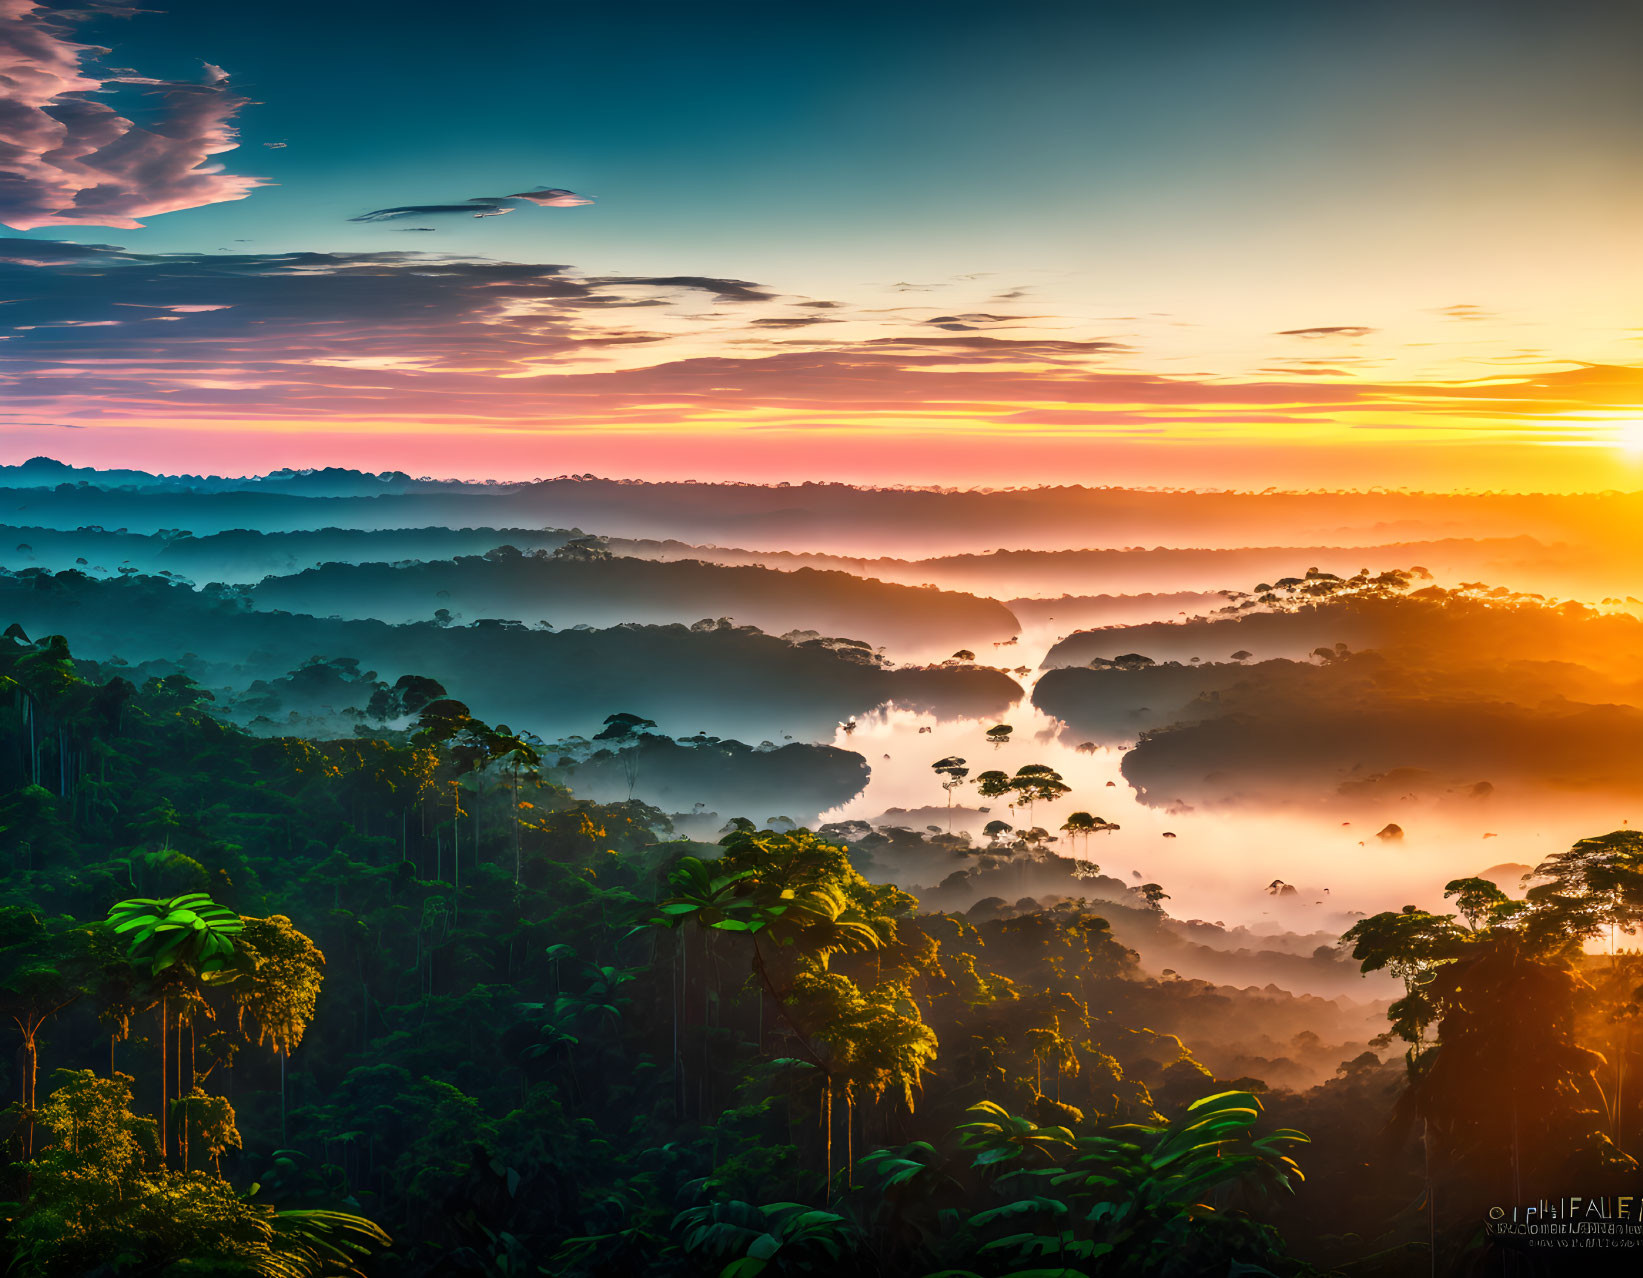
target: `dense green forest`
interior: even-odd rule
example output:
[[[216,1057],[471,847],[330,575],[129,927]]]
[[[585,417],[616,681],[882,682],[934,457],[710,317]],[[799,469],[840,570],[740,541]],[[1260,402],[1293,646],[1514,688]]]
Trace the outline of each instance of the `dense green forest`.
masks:
[[[326,741],[254,736],[213,715],[209,695],[182,673],[134,682],[13,627],[0,642],[1,1003],[11,1032],[4,1251],[19,1275],[145,1274],[664,1275],[1168,1275],[1542,1271],[1485,1238],[1486,1208],[1555,1193],[1603,1194],[1634,1184],[1643,1120],[1634,1071],[1640,961],[1621,942],[1643,919],[1643,836],[1629,829],[1586,840],[1544,862],[1524,900],[1481,878],[1451,882],[1452,915],[1409,910],[1361,919],[1340,943],[1366,969],[1403,980],[1380,1050],[1341,1063],[1333,1081],[1300,1093],[1212,1073],[1180,1036],[1148,1027],[1180,1000],[1223,998],[1209,985],[1146,975],[1093,901],[1070,896],[966,914],[924,912],[913,895],[863,875],[880,834],[729,823],[716,845],[683,840],[654,807],[578,799],[529,735],[480,720],[432,681],[403,678],[391,689],[405,727]],[[1048,857],[1021,836],[992,842],[995,862]],[[1144,908],[1163,912],[1167,885],[1147,885]]]
[[[640,687],[650,717],[694,730],[757,738],[773,730],[806,740],[830,733],[840,719],[891,699],[953,715],[1001,714],[1020,694],[1020,686],[1004,671],[973,664],[897,665],[861,640],[799,632],[779,637],[722,617],[662,625],[619,624],[601,629],[528,627],[514,617],[484,618],[459,626],[430,606],[428,620],[409,625],[252,610],[239,590],[212,583],[196,591],[186,582],[137,573],[102,579],[84,571],[0,570],[0,614],[33,633],[68,633],[86,655],[108,660],[173,662],[214,687],[286,675],[317,653],[359,659],[392,676],[464,671],[466,701],[487,718],[524,717],[539,723],[597,721]],[[519,679],[518,671],[578,670],[578,678]]]

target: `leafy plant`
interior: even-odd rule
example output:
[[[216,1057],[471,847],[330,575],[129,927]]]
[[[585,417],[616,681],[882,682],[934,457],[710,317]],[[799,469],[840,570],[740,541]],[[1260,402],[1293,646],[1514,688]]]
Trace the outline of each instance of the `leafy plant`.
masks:
[[[675,1218],[675,1231],[682,1232],[685,1251],[725,1263],[718,1278],[754,1278],[768,1269],[783,1276],[835,1272],[842,1262],[862,1245],[859,1228],[842,1215],[787,1202],[757,1206],[734,1200],[688,1209]]]
[[[1044,1129],[992,1106],[976,1107],[985,1116],[960,1129],[988,1166],[1026,1160],[1029,1150],[1065,1159],[1061,1166],[1014,1168],[1000,1182],[1028,1180],[1040,1191],[970,1216],[969,1225],[982,1236],[1010,1229],[979,1245],[979,1254],[999,1254],[1019,1265],[1043,1266],[1043,1274],[1197,1275],[1213,1263],[1267,1261],[1282,1250],[1274,1232],[1227,1208],[1236,1195],[1290,1189],[1304,1177],[1285,1149],[1308,1138],[1291,1128],[1256,1134],[1261,1104],[1252,1092],[1229,1091],[1196,1100],[1172,1124],[1123,1124],[1106,1134],[1075,1137],[1061,1128]]]
[[[176,965],[185,965],[205,981],[231,980],[237,973],[233,962],[235,951],[234,938],[245,930],[240,916],[201,893],[190,893],[168,899],[136,898],[122,901],[109,909],[107,922],[115,933],[126,937],[132,961],[146,964],[155,977]]]

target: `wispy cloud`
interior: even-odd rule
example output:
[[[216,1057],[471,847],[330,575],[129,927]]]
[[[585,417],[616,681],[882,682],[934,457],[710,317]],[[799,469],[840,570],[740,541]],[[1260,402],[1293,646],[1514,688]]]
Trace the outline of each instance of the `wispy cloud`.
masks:
[[[1435,312],[1453,320],[1466,321],[1479,321],[1499,318],[1495,313],[1473,304],[1457,304],[1440,308]]]
[[[836,319],[813,316],[804,317],[766,317],[753,320],[751,325],[756,328],[769,329],[798,329],[833,323],[842,322]]]
[[[0,222],[17,230],[76,225],[138,228],[146,217],[246,197],[263,179],[229,174],[211,158],[239,145],[233,121],[249,100],[231,91],[225,71],[206,63],[199,82],[157,79],[99,67],[107,50],[72,40],[77,25],[93,17],[130,16],[140,11],[108,0],[70,5],[29,0],[0,0],[0,87]],[[158,119],[145,128],[94,96],[132,87],[158,105]]]
[[[982,312],[965,313],[937,316],[924,321],[928,325],[950,331],[962,332],[1046,318],[1042,316],[1025,316],[1005,315]]]
[[[1276,335],[1307,339],[1348,338],[1361,338],[1378,331],[1372,327],[1359,325],[1326,325],[1279,331]]]
[[[541,207],[574,207],[588,205],[594,203],[592,199],[564,189],[554,188],[545,188],[533,191],[516,193],[505,198],[527,201]]]
[[[670,276],[666,277],[636,277],[626,280],[628,284],[653,286],[659,288],[708,291],[716,295],[717,300],[729,302],[772,301],[778,296],[749,281],[729,280],[698,276]]]
[[[1417,382],[1376,379],[1348,362],[1320,360],[1245,376],[1136,370],[1137,350],[1115,337],[1045,335],[1027,331],[950,332],[918,315],[870,319],[849,311],[851,324],[875,324],[882,336],[857,337],[841,326],[809,323],[836,308],[810,307],[751,281],[704,276],[581,275],[564,266],[420,252],[143,254],[116,247],[1,239],[0,402],[31,420],[139,424],[303,422],[308,429],[496,430],[721,429],[732,424],[808,432],[931,429],[1133,432],[1168,423],[1175,433],[1245,431],[1266,439],[1287,431],[1422,430],[1577,433],[1582,417],[1643,403],[1643,370],[1626,367],[1500,369],[1473,381]],[[681,302],[709,297],[726,323],[712,333],[682,320]],[[634,314],[656,317],[635,329]]]
[[[408,205],[383,208],[355,216],[349,221],[369,223],[395,220],[406,217],[467,216],[477,218],[501,216],[514,212],[522,206],[518,202],[539,207],[567,208],[593,204],[593,200],[570,191],[556,188],[546,188],[505,196],[476,197],[459,203]]]
[[[434,216],[463,215],[477,218],[504,215],[514,211],[514,206],[501,202],[500,198],[477,198],[458,204],[436,204],[396,206],[371,211],[348,219],[354,222],[375,222],[388,221],[410,216],[430,217]]]

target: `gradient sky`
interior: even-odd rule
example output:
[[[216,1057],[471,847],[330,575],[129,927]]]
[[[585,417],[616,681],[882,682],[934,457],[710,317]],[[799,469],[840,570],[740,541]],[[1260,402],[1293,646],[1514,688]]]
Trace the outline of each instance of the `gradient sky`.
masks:
[[[0,455],[229,473],[319,463],[499,477],[578,473],[972,484],[1029,482],[1546,488],[1643,487],[1643,9],[1633,4],[1283,3],[491,4],[468,15],[439,5],[158,1],[164,12],[0,0],[0,225]],[[589,205],[352,221],[377,209],[453,204],[545,188],[586,195]]]

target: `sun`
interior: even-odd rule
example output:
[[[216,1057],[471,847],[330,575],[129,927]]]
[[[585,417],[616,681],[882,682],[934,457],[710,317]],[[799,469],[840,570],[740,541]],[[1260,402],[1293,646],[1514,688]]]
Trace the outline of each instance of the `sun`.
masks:
[[[1615,444],[1622,451],[1629,454],[1643,456],[1643,420],[1634,420],[1617,424],[1615,432]]]

